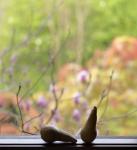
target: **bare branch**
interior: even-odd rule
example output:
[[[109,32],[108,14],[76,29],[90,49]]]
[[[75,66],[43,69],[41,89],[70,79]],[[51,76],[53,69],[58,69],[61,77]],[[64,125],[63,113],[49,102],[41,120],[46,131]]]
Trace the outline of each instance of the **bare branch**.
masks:
[[[104,98],[105,96],[106,98],[106,102],[104,110],[100,118],[103,118],[106,112],[108,107],[109,97],[110,92],[112,84],[112,80],[114,72],[113,70],[112,70],[109,80],[109,85],[108,83],[107,91],[105,95],[102,95],[101,100],[100,98],[99,106],[100,104]],[[99,120],[100,120],[100,119],[99,118]]]
[[[22,133],[25,133],[31,135],[36,135],[36,134],[26,131],[23,129]]]
[[[19,112],[21,123],[21,131],[22,133],[26,133],[32,135],[37,135],[24,130],[24,124],[22,112],[20,107],[19,98],[19,94],[21,90],[21,86],[20,84],[16,95],[18,110],[19,108]],[[29,120],[29,122],[30,122],[30,121]]]
[[[23,131],[24,124],[23,121],[23,117],[22,113],[19,102],[19,94],[21,90],[21,86],[20,84],[16,95],[18,110],[19,108],[19,112],[21,123],[21,131]]]
[[[25,37],[20,41],[22,42],[19,42],[16,46],[15,44],[14,50],[21,48],[19,47],[24,47],[28,45],[30,42],[32,38],[36,37],[44,31],[48,24],[49,20],[50,20],[57,9],[59,7],[63,4],[63,1],[61,1],[57,6],[53,8],[51,14],[48,15],[46,20],[45,18],[44,21],[42,21],[40,25],[36,31],[37,32],[32,33],[30,30],[31,26],[31,24],[29,30]],[[15,36],[15,31],[13,28],[13,32],[12,35],[10,39],[9,46],[3,49],[1,53],[0,54],[0,58],[1,58],[6,55],[9,50],[11,50],[11,49],[13,46],[13,44]]]
[[[135,117],[133,115],[136,111],[137,113],[137,109],[136,109],[134,110],[133,110],[124,114],[119,116],[115,116],[110,118],[100,120],[99,122],[104,123],[105,122],[118,120],[124,118]]]
[[[68,37],[69,37],[69,33],[70,33],[69,31],[66,37],[62,43],[59,50],[52,56],[48,63],[46,68],[43,72],[43,74],[42,72],[38,78],[31,87],[30,89],[27,89],[23,96],[22,95],[21,100],[25,98],[29,93],[33,91],[33,88],[34,90],[40,81],[44,76],[47,72],[52,64],[54,63],[55,59],[59,56],[61,49],[63,49],[64,46],[66,42]]]
[[[92,83],[92,76],[90,72],[89,73],[89,81],[86,83],[85,88],[82,93],[83,96],[87,97],[88,96],[91,89]]]
[[[106,90],[106,89],[102,91],[99,102],[98,101],[97,107],[99,108],[102,102],[107,95]]]
[[[63,88],[59,96],[60,97],[57,97],[56,92],[52,92],[55,102],[55,104],[54,108],[51,113],[51,114],[47,120],[46,123],[47,124],[51,121],[55,114],[58,108],[58,102],[61,98],[64,92],[64,90]]]
[[[10,51],[13,47],[14,45],[14,43],[16,31],[14,28],[10,31],[12,32],[11,35],[9,43],[9,46],[8,47],[3,49],[0,54],[0,59],[2,59],[2,57],[6,55],[6,53]]]
[[[43,113],[41,111],[41,113],[35,116],[24,122],[24,126],[27,122],[28,123],[40,117]]]
[[[55,114],[58,108],[58,103],[62,96],[64,92],[64,89],[62,89],[60,94],[58,97],[55,90],[52,90],[53,100],[54,98],[55,104],[54,108],[51,112],[51,114],[47,120],[46,123],[47,124],[51,121]],[[55,64],[55,61],[52,61],[51,65],[52,65],[50,76],[51,78],[51,83],[54,88],[55,84],[54,73]],[[49,57],[50,59],[50,56]]]

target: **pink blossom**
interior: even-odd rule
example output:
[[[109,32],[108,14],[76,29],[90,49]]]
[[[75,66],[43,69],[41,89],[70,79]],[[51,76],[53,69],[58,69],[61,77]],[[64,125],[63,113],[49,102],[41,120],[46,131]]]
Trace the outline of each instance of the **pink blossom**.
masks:
[[[25,107],[27,111],[29,111],[31,107],[32,102],[29,100],[27,100],[25,104]]]
[[[73,118],[74,120],[79,122],[80,121],[81,115],[80,111],[77,109],[76,108],[73,112]]]
[[[21,102],[20,100],[19,105],[21,109],[25,109],[25,104],[22,100]]]
[[[48,103],[44,96],[40,96],[37,102],[37,105],[40,107],[45,107],[43,108],[47,107]]]
[[[57,87],[58,86],[51,84],[49,88],[49,91],[53,93],[57,92]]]
[[[79,104],[80,102],[81,93],[79,92],[77,92],[73,95],[73,99],[75,104]]]
[[[88,102],[86,100],[82,102],[82,108],[83,110],[87,110],[88,108]]]
[[[77,81],[84,83],[88,81],[89,79],[89,72],[86,70],[81,70],[77,75]]]
[[[61,116],[59,112],[59,111],[56,110],[54,114],[53,119],[55,122],[59,122],[61,120]]]

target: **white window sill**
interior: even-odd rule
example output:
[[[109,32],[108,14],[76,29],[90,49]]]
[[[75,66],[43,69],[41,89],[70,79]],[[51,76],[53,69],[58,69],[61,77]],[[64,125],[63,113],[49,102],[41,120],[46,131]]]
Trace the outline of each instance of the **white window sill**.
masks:
[[[54,150],[63,149],[61,150],[72,149],[82,150],[91,149],[101,149],[105,147],[106,148],[111,148],[109,147],[115,148],[115,149],[119,147],[120,148],[127,148],[131,147],[137,149],[137,137],[97,137],[92,144],[87,144],[89,145],[83,144],[83,143],[79,138],[78,141],[76,144],[64,143],[60,142],[56,142],[52,144],[45,143],[40,137],[41,136],[0,136],[0,148],[4,148],[6,149],[10,147],[10,149],[12,148],[16,148],[18,149],[23,148],[27,149],[28,147],[29,149],[32,147],[38,149],[49,149]]]

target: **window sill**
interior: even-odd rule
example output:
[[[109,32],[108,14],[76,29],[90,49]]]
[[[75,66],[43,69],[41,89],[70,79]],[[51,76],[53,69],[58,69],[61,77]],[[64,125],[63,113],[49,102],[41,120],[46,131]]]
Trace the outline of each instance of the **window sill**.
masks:
[[[30,149],[32,147],[36,149],[47,149],[54,150],[61,149],[59,150],[74,149],[80,150],[95,149],[101,149],[105,147],[105,149],[110,148],[110,147],[115,149],[119,147],[120,148],[127,148],[131,147],[137,149],[137,137],[97,137],[95,141],[91,144],[87,145],[83,144],[83,142],[79,139],[77,143],[78,144],[73,144],[58,142],[53,143],[55,144],[48,144],[41,140],[39,136],[0,136],[0,148],[6,149],[13,148],[20,149],[25,148],[25,149],[29,148]]]

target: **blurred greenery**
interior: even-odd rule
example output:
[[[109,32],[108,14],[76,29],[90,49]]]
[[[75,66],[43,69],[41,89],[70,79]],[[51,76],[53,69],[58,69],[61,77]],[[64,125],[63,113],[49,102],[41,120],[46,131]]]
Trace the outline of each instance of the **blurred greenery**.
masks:
[[[110,42],[114,37],[121,35],[125,35],[136,36],[137,32],[136,26],[137,22],[136,17],[136,7],[137,1],[135,0],[130,1],[126,0],[98,0],[94,1],[88,0],[81,1],[77,0],[73,1],[74,0],[43,0],[39,1],[35,0],[6,0],[8,1],[1,0],[0,4],[1,12],[1,20],[0,27],[1,25],[0,39],[1,37],[0,46],[1,52],[3,53],[4,49],[8,47],[9,49],[4,54],[1,58],[2,64],[0,65],[5,67],[1,69],[2,73],[12,69],[10,67],[12,58],[17,56],[17,62],[14,66],[14,72],[13,79],[21,83],[24,79],[24,74],[26,78],[26,82],[33,82],[46,66],[49,57],[48,53],[53,54],[61,48],[60,56],[56,62],[56,67],[59,68],[63,64],[72,61],[77,62],[83,64],[90,58],[96,49],[104,49]],[[63,48],[61,46],[62,42],[66,38]],[[48,84],[44,80],[45,85]],[[9,83],[8,79],[5,80]],[[25,73],[26,69],[27,75]]]
[[[21,95],[27,98],[34,95],[37,92],[49,90],[49,88],[51,77],[52,70],[56,81],[58,79],[57,74],[63,65],[71,62],[79,64],[81,66],[86,67],[87,63],[91,59],[98,49],[102,51],[105,51],[115,37],[124,36],[137,37],[137,21],[136,17],[137,11],[136,6],[137,4],[137,0],[71,0],[0,0],[0,50],[0,91],[8,91],[16,93],[19,83],[21,83],[22,87]],[[127,87],[132,84],[136,84],[127,80],[128,76],[124,75],[127,73],[121,73],[120,77],[127,81]],[[47,65],[56,54],[58,54],[53,63],[55,64],[54,68]],[[95,93],[96,97],[99,92],[97,87]],[[129,71],[134,72],[134,68]],[[95,57],[98,61],[100,58]],[[100,68],[100,64],[96,67]],[[113,130],[116,126],[114,124]]]

